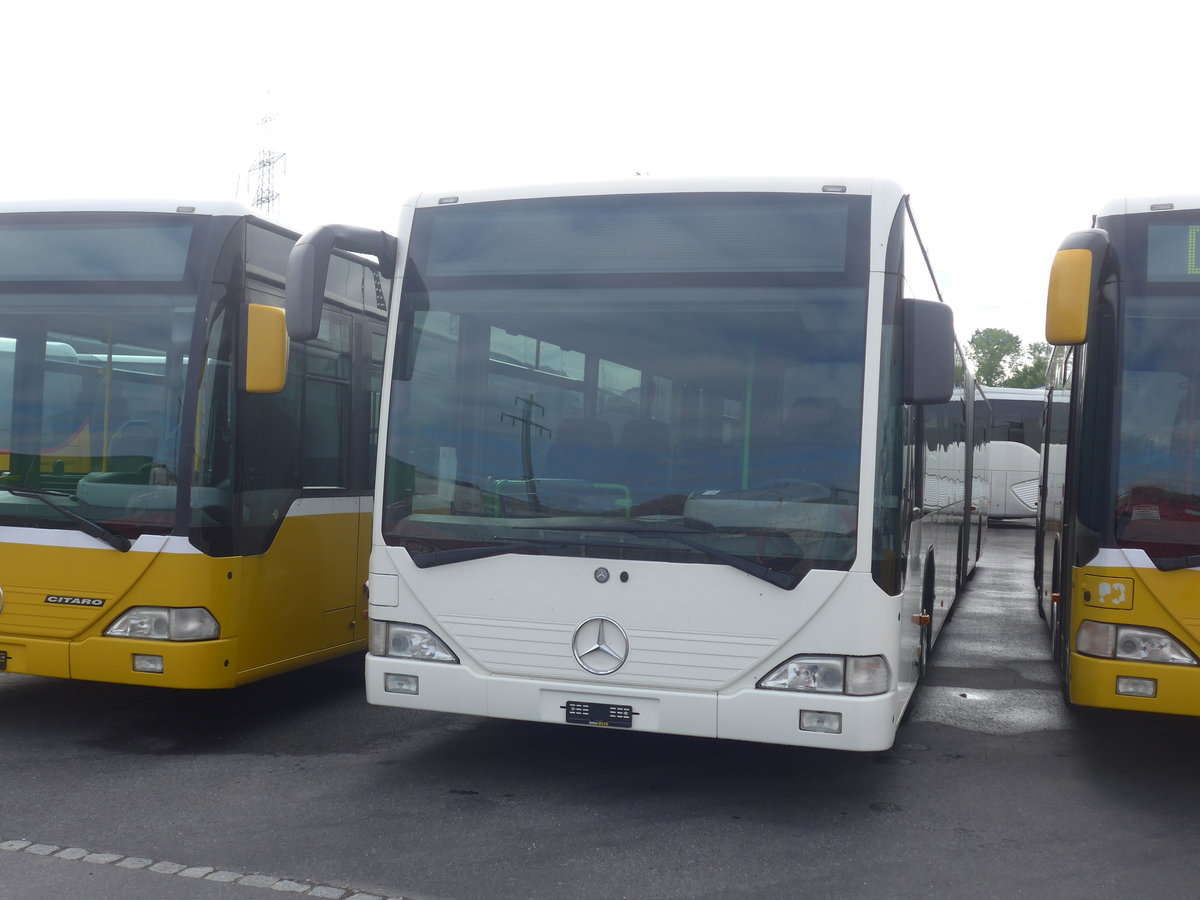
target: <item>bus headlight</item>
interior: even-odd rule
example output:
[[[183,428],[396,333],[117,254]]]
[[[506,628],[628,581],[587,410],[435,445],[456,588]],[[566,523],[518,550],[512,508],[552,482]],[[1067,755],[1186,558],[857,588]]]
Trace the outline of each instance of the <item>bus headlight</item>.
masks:
[[[884,656],[855,657],[806,655],[791,658],[762,678],[757,685],[761,689],[790,691],[806,693],[829,693],[861,696],[885,693],[890,685],[890,669]]]
[[[219,623],[206,608],[134,607],[121,614],[104,632],[105,636],[171,641],[193,641],[212,640],[218,638],[220,633]]]
[[[1086,620],[1081,623],[1076,636],[1076,651],[1085,655],[1126,660],[1185,665],[1198,665],[1196,657],[1180,642],[1168,633],[1159,629],[1134,626],[1120,626],[1113,624]]]
[[[369,631],[369,651],[372,655],[437,662],[458,663],[458,658],[442,641],[426,628],[419,626],[375,620],[371,620]]]

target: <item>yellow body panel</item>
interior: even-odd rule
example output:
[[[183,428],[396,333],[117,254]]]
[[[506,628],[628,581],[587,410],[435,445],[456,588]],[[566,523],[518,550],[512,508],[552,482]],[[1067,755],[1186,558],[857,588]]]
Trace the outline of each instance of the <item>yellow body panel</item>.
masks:
[[[332,513],[286,517],[268,553],[255,557],[213,558],[194,552],[120,552],[107,548],[55,547],[32,544],[0,543],[0,587],[5,592],[0,614],[0,650],[7,655],[5,671],[64,678],[179,688],[227,688],[358,650],[366,651],[365,584],[370,514]],[[134,606],[205,607],[220,623],[219,640],[182,642],[106,637],[103,633],[119,614]],[[134,653],[160,655],[164,661],[162,674],[136,673],[131,666]],[[66,598],[72,602],[48,602],[46,598]]]
[[[1070,697],[1073,702],[1086,706],[1200,716],[1200,666],[1181,665],[1098,658],[1075,653],[1075,634],[1082,619],[1155,628],[1168,632],[1200,659],[1200,617],[1194,601],[1200,594],[1200,571],[1185,570],[1170,572],[1148,569],[1088,567],[1077,571],[1073,581],[1071,623]],[[1139,697],[1116,694],[1117,676],[1156,679],[1158,688],[1156,697]]]
[[[0,633],[0,651],[7,656],[5,671],[22,674],[33,674],[64,678],[70,677],[70,642],[62,640],[17,637]]]
[[[242,635],[240,669],[252,679],[306,663],[302,657],[317,654],[327,658],[331,649],[344,653],[357,648],[365,650],[366,624],[359,616],[366,609],[363,588],[367,574],[367,551],[360,543],[367,517],[347,513],[286,518],[268,554],[241,559],[241,600],[239,615]],[[254,670],[269,670],[257,675]]]

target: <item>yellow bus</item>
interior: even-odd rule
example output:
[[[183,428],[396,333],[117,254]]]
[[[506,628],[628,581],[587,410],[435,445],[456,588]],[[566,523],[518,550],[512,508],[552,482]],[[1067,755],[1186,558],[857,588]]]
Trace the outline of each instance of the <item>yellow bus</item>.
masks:
[[[298,235],[237,204],[117,203],[0,206],[0,672],[178,688],[227,688],[366,647],[366,581],[378,404],[390,283],[372,263],[334,253],[315,334],[305,343],[288,342],[283,301],[287,259]]]
[[[1200,322],[1200,196],[1125,199],[1108,204],[1096,218],[1094,228],[1068,236],[1055,257],[1050,279],[1046,326],[1047,339],[1056,346],[1049,369],[1035,564],[1040,613],[1047,621],[1068,701],[1086,706],[1200,715],[1200,622],[1195,599],[1200,592]]]

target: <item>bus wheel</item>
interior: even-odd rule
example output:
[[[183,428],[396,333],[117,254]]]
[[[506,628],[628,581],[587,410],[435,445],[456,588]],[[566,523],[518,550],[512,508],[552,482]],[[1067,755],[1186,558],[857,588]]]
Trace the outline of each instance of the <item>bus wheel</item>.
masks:
[[[1067,707],[1073,707],[1070,690],[1070,652],[1069,617],[1062,608],[1063,601],[1060,596],[1059,601],[1051,604],[1051,632],[1053,659],[1060,678],[1063,699]]]
[[[1069,636],[1060,624],[1059,629],[1061,640],[1056,637],[1056,647],[1059,655],[1058,666],[1063,699],[1065,704],[1069,708],[1076,707],[1071,698],[1070,681],[1070,672],[1071,666],[1070,659]]]
[[[1056,662],[1060,662],[1060,615],[1061,596],[1060,591],[1059,565],[1056,551],[1052,567],[1052,574],[1049,591],[1045,592],[1039,597],[1038,610],[1040,615],[1048,624],[1051,637],[1052,659]],[[1045,596],[1049,599],[1048,610],[1044,610],[1041,601],[1041,596]]]
[[[1060,601],[1054,599],[1054,595],[1050,596],[1048,624],[1051,640],[1052,661],[1061,664],[1062,656],[1062,643],[1059,611]],[[1043,618],[1047,617],[1043,613]]]

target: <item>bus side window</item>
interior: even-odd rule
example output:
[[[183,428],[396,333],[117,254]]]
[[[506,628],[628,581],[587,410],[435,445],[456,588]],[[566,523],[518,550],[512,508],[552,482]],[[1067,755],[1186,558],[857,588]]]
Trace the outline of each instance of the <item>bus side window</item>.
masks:
[[[340,313],[327,309],[323,314],[318,337],[303,345],[304,358],[303,395],[301,429],[301,480],[304,487],[348,487],[347,469],[352,330],[350,318]]]

